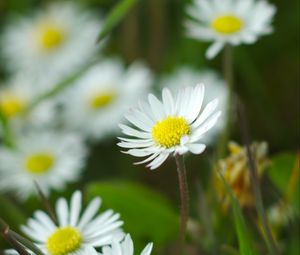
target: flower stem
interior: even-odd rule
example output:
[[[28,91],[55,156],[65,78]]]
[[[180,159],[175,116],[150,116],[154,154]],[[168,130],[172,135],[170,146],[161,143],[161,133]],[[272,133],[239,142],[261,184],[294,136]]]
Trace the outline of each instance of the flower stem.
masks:
[[[220,139],[220,142],[218,148],[218,158],[220,158],[224,157],[226,149],[227,144],[230,136],[231,125],[232,121],[232,115],[234,104],[234,93],[233,88],[234,86],[233,63],[232,48],[228,43],[225,47],[224,51],[223,60],[223,69],[224,77],[228,90],[227,102],[225,116],[225,127]]]
[[[33,252],[37,255],[44,255],[42,251],[35,245],[32,242],[18,234],[10,229],[9,225],[2,219],[0,217],[0,232],[8,243],[20,254],[23,255],[30,255],[30,253],[26,251],[25,247]]]
[[[184,162],[183,156],[179,155],[175,155],[175,159],[177,167],[178,178],[180,191],[181,205],[181,219],[180,223],[179,242],[179,253],[181,253],[183,249],[185,240],[187,225],[189,212],[189,208],[188,204],[189,202],[188,187],[186,174],[186,170]]]
[[[250,138],[248,129],[248,125],[246,120],[244,107],[241,102],[239,102],[238,113],[239,118],[240,122],[241,131],[246,148],[246,151],[248,159],[248,164],[250,172],[250,177],[254,195],[255,199],[256,207],[258,215],[262,224],[263,230],[263,235],[269,251],[271,255],[276,255],[280,254],[276,243],[274,239],[268,223],[267,217],[265,211],[261,192],[258,179],[257,172],[257,168],[250,146]]]

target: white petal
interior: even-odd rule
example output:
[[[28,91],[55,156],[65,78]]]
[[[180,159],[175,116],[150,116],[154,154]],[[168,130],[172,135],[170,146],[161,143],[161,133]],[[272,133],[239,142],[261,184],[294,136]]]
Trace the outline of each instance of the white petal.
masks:
[[[194,154],[199,154],[203,152],[205,150],[206,146],[205,144],[189,144],[188,147],[189,151]]]
[[[158,121],[164,118],[165,117],[164,108],[162,104],[153,94],[149,94],[148,99],[149,102],[154,116],[156,121]]]
[[[141,138],[150,138],[151,136],[151,134],[150,133],[142,132],[125,125],[121,124],[119,124],[119,126],[122,130],[123,133],[129,136],[131,136]]]
[[[169,154],[167,153],[162,153],[149,164],[146,166],[151,168],[149,169],[152,170],[153,170],[157,168],[168,158]]]
[[[199,126],[214,112],[218,105],[219,101],[218,99],[214,99],[213,101],[209,102],[206,106],[203,111],[197,119],[192,125],[193,128],[197,128]]]
[[[144,249],[141,253],[141,255],[150,255],[151,252],[153,248],[153,243],[149,243]]]
[[[70,216],[70,226],[76,226],[78,221],[79,215],[81,210],[82,200],[82,195],[80,191],[76,191],[73,195],[71,199]]]
[[[69,215],[68,206],[66,199],[62,198],[61,198],[57,201],[56,208],[56,212],[58,220],[60,226],[64,226],[68,225],[68,219]]]
[[[97,197],[98,198],[94,198],[90,203],[87,208],[84,212],[78,224],[78,226],[80,229],[84,228],[84,227],[94,216],[97,212],[101,204],[101,199]]]
[[[221,50],[224,46],[224,42],[216,41],[218,42],[213,43],[208,49],[206,52],[206,57],[209,59],[211,59],[215,57]]]
[[[166,115],[173,115],[175,110],[174,100],[172,95],[170,91],[168,90],[170,89],[164,88],[162,92],[162,95],[163,103]]]

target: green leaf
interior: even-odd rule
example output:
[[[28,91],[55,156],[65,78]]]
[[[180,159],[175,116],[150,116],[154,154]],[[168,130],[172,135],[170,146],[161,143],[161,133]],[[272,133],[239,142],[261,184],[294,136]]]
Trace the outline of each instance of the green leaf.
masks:
[[[268,169],[267,173],[269,177],[276,186],[282,193],[284,197],[288,199],[292,204],[299,214],[300,189],[299,188],[299,161],[297,164],[297,155],[290,153],[283,153],[277,155],[272,158],[272,163]]]
[[[124,222],[124,227],[125,231],[131,234],[139,251],[146,243],[153,242],[156,247],[175,239],[177,237],[179,226],[179,218],[173,209],[169,201],[160,194],[143,185],[127,181],[113,181],[111,182],[96,182],[88,185],[86,192],[89,199],[99,195],[103,200],[103,207],[106,209],[112,209],[121,214],[121,218]]]
[[[101,41],[121,20],[137,2],[139,0],[123,0],[113,8],[113,9],[108,16],[105,21],[102,29],[97,39],[97,42]]]
[[[243,214],[237,199],[236,198],[231,188],[226,181],[223,176],[219,172],[222,181],[223,181],[225,188],[229,195],[232,208],[235,225],[235,227],[238,239],[239,245],[239,250],[241,255],[256,255],[259,254],[255,251],[251,234],[247,228],[245,219],[244,218]]]

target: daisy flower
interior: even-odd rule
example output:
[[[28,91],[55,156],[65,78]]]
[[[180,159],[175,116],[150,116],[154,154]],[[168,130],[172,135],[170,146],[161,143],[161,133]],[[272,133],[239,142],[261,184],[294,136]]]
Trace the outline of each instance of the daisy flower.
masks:
[[[80,216],[82,205],[82,196],[81,192],[77,191],[72,196],[70,206],[65,198],[60,198],[56,204],[56,215],[58,220],[58,224],[57,226],[47,214],[39,210],[34,213],[34,217],[29,219],[26,225],[22,226],[21,229],[27,236],[31,238],[34,242],[45,254],[54,255],[91,255],[90,250],[97,254],[93,248],[109,245],[116,236],[120,236],[121,231],[120,226],[124,223],[119,220],[120,215],[115,213],[111,210],[108,210],[100,214],[98,212],[101,202],[101,198],[94,198],[89,204],[82,214]]]
[[[36,126],[44,126],[53,123],[53,119],[56,113],[57,100],[53,98],[45,100],[35,107],[29,112],[26,112],[27,108],[40,96],[42,92],[36,87],[33,79],[27,75],[23,73],[22,75],[20,74],[12,78],[0,87],[0,111],[3,116],[8,120],[13,128],[20,129],[24,124],[28,124]],[[54,80],[47,78],[47,82],[44,78],[44,84],[48,82]]]
[[[219,76],[215,71],[211,70],[207,70],[199,71],[187,66],[181,67],[171,74],[163,77],[160,82],[161,87],[169,88],[172,92],[177,90],[188,84],[196,84],[200,82],[204,84],[206,89],[205,93],[204,104],[208,103],[215,98],[218,98],[219,102],[218,109],[225,109],[227,104],[228,98],[228,88],[223,80]],[[225,120],[222,114],[213,130],[212,130],[202,139],[206,144],[210,144],[214,142],[217,134],[221,132],[225,124]]]
[[[148,99],[148,103],[144,102],[140,102],[139,107],[130,110],[124,117],[136,127],[134,128],[121,124],[120,127],[124,133],[131,138],[118,138],[122,141],[118,145],[123,148],[129,149],[126,153],[139,157],[149,157],[139,163],[151,162],[146,166],[152,169],[158,168],[167,158],[171,154],[178,154],[182,155],[188,151],[195,154],[201,154],[207,146],[201,142],[207,131],[211,129],[216,123],[221,114],[220,111],[215,112],[219,101],[216,99],[207,104],[203,111],[201,112],[204,95],[204,84],[199,84],[194,87],[188,87],[180,89],[175,98],[167,88],[163,89],[162,94],[162,102],[157,99],[154,95],[149,94]]]
[[[62,96],[64,111],[63,115],[67,126],[83,133],[87,138],[94,139],[98,139],[102,138],[108,134],[118,131],[117,125],[122,117],[124,110],[137,101],[138,97],[145,94],[148,90],[152,80],[150,71],[142,65],[137,63],[132,64],[126,70],[120,61],[115,60],[107,60],[100,63],[91,68],[87,73],[80,78],[68,92]]]
[[[134,253],[134,247],[133,242],[129,234],[128,233],[122,242],[119,242],[116,240],[115,239],[111,245],[112,246],[109,246],[103,247],[101,255],[133,255]],[[152,251],[153,245],[152,243],[149,243],[143,250],[140,254],[141,255],[150,255],[151,251]]]
[[[38,11],[35,15],[17,20],[6,28],[2,37],[2,50],[8,66],[11,70],[19,70],[29,72],[30,74],[39,78],[44,76],[51,77],[57,75],[63,75],[73,71],[95,55],[98,48],[95,42],[97,35],[101,28],[101,22],[89,12],[82,10],[70,1],[66,3],[53,3],[43,10]]]
[[[66,134],[35,130],[28,133],[24,132],[16,135],[16,149],[0,147],[0,190],[13,192],[17,194],[20,199],[27,199],[31,194],[36,193],[34,181],[37,182],[45,194],[48,194],[52,189],[57,190],[63,189],[67,183],[76,181],[79,177],[85,162],[86,154],[86,149],[80,136],[73,134]]]
[[[253,44],[260,36],[272,33],[272,28],[271,23],[276,10],[276,8],[272,5],[263,0],[215,0],[211,1],[205,0],[195,0],[187,9],[187,14],[192,18],[186,24],[187,32],[188,36],[194,38],[205,41],[211,41],[214,43],[209,48],[206,54],[207,58],[214,58],[224,46],[225,44],[238,45],[243,43],[248,44]]]

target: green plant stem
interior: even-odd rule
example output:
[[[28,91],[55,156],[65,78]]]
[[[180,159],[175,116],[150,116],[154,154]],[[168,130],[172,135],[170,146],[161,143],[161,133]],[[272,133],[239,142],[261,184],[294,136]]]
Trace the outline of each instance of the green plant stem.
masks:
[[[250,139],[246,117],[244,108],[241,102],[239,102],[238,109],[238,114],[240,122],[241,131],[246,148],[246,151],[248,159],[248,164],[250,173],[250,177],[254,195],[257,212],[263,228],[264,233],[263,234],[270,254],[275,255],[280,255],[279,251],[270,229],[265,211],[262,197],[258,179],[257,171],[257,167],[251,150],[250,143]]]
[[[2,219],[0,217],[0,231],[1,233],[7,241],[8,242],[11,244],[13,248],[17,250],[20,254],[25,255],[29,255],[29,254],[25,249],[24,247],[26,247],[37,255],[44,255],[42,251],[35,245],[29,240],[23,237],[10,229],[9,225]]]
[[[6,118],[4,114],[0,111],[0,122],[2,127],[3,135],[3,141],[6,146],[11,148],[14,147],[14,142],[13,135],[10,128],[8,119]]]
[[[224,77],[227,87],[228,94],[227,103],[225,111],[225,127],[223,132],[221,136],[218,148],[218,159],[224,157],[226,151],[226,147],[230,137],[231,123],[232,125],[233,118],[232,116],[234,104],[234,86],[233,63],[232,48],[228,43],[225,47],[223,55],[223,69]]]
[[[181,254],[184,248],[185,239],[187,227],[189,212],[189,201],[188,188],[186,172],[183,156],[179,155],[175,155],[175,159],[177,167],[178,178],[179,184],[181,203],[181,219],[180,223],[179,242],[179,254]]]

